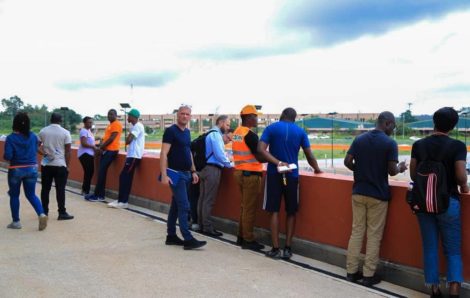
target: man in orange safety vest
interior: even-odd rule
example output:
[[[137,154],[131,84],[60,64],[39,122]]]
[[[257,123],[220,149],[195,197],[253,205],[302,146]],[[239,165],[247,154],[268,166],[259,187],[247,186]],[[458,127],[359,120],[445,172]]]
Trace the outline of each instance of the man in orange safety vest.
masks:
[[[234,175],[241,193],[241,202],[239,228],[237,244],[242,246],[243,249],[262,250],[264,246],[256,241],[253,232],[258,198],[261,191],[261,186],[263,166],[260,162],[264,161],[258,153],[257,148],[259,139],[258,135],[250,129],[257,126],[259,112],[254,105],[247,105],[240,112],[242,123],[234,132],[232,138],[232,146],[234,166],[235,170]]]

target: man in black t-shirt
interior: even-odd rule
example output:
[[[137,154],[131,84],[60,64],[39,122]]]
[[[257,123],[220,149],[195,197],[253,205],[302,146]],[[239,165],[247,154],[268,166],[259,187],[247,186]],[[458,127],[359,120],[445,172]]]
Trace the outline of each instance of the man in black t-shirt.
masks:
[[[440,290],[438,250],[439,237],[442,241],[447,261],[447,281],[451,297],[459,294],[460,284],[463,280],[463,267],[461,255],[461,222],[459,193],[468,193],[467,174],[465,169],[467,152],[465,144],[449,137],[449,132],[457,125],[459,117],[454,108],[444,107],[435,112],[433,116],[434,128],[434,133],[430,136],[413,143],[410,166],[410,179],[415,180],[417,174],[416,170],[419,163],[424,160],[430,160],[441,161],[446,169],[447,183],[451,195],[448,210],[444,213],[440,214],[416,213],[422,235],[425,283],[432,286],[433,295],[440,296]]]
[[[183,105],[178,109],[177,116],[177,123],[165,129],[162,142],[162,147],[160,155],[161,177],[162,183],[170,185],[173,194],[167,222],[167,236],[165,244],[172,245],[184,246],[184,249],[193,249],[201,247],[205,245],[207,241],[198,241],[191,235],[188,225],[188,215],[190,210],[188,196],[188,191],[190,183],[196,184],[199,179],[195,169],[190,148],[191,139],[189,129],[186,127],[191,117],[191,107]],[[184,241],[179,238],[176,234],[176,221],[178,220],[181,233],[184,239]]]

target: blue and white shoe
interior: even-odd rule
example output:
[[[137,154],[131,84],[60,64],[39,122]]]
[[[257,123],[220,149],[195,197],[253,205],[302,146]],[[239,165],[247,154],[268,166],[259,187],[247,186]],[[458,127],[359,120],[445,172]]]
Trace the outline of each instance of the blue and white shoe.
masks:
[[[92,202],[100,202],[105,200],[104,197],[99,197],[93,194],[91,194],[86,196],[85,195],[85,200]]]

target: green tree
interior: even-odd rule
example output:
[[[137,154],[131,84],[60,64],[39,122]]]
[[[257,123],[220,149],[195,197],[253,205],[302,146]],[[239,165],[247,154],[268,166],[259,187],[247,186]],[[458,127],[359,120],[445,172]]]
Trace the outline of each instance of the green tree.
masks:
[[[71,133],[75,133],[77,129],[76,130],[76,126],[82,122],[82,116],[74,111],[73,109],[64,110],[58,109],[54,109],[52,112],[61,114],[63,118],[63,126],[64,128],[69,130]]]
[[[29,104],[27,104],[23,109],[24,112],[27,112],[31,120],[31,126],[34,127],[41,127],[46,126],[49,121],[50,116],[50,112],[48,110],[47,106],[44,105],[40,106],[33,106]]]
[[[409,110],[409,109],[404,112],[400,114],[400,119],[402,123],[404,119],[405,124],[406,123],[416,122],[417,120],[412,114],[411,110]]]
[[[3,115],[5,116],[9,115],[12,119],[20,109],[21,110],[24,105],[24,102],[16,95],[11,97],[8,99],[4,98],[0,101],[4,109]]]
[[[152,134],[154,133],[154,129],[148,126],[145,126],[144,129],[145,129],[145,133],[148,134]]]

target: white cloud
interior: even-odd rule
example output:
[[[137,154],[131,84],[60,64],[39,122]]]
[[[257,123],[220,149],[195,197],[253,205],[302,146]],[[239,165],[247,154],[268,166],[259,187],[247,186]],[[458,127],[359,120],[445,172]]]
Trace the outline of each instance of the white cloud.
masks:
[[[105,113],[108,108],[117,107],[119,102],[129,101],[146,113],[167,113],[183,102],[192,104],[196,113],[237,113],[242,105],[249,103],[262,104],[264,112],[280,112],[285,106],[293,106],[301,112],[375,112],[387,109],[397,114],[404,110],[407,102],[414,102],[413,111],[420,113],[431,113],[442,105],[469,106],[466,92],[443,93],[436,90],[450,86],[470,83],[469,37],[470,13],[454,13],[441,20],[432,22],[426,21],[409,25],[380,36],[364,37],[328,48],[310,49],[283,55],[231,61],[213,61],[185,55],[189,52],[219,46],[258,48],[277,46],[305,47],[305,36],[276,31],[271,25],[282,1],[217,1],[213,0],[187,1],[180,0],[172,1],[72,1],[49,0],[40,1],[8,0],[0,3],[0,35],[2,39],[0,50],[0,97],[19,96],[27,103],[56,107],[66,105],[84,114]],[[106,78],[132,73],[158,73],[177,72],[179,77],[158,88],[135,87],[132,94],[129,86],[116,86],[68,91],[56,87],[59,82],[99,82]]]

